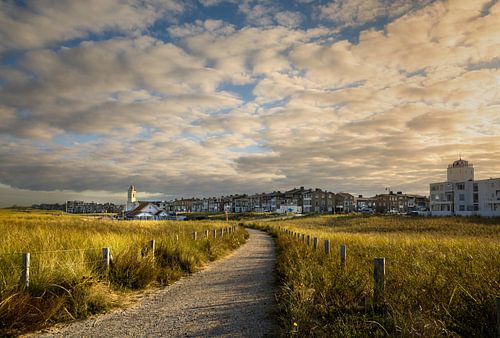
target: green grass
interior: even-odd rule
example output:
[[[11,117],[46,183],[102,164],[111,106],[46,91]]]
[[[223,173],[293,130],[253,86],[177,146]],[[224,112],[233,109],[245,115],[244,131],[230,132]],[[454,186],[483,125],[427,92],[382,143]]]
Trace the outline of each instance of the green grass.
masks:
[[[331,216],[319,216],[286,221],[253,223],[256,228],[267,229],[277,235],[278,255],[277,267],[280,284],[278,299],[280,309],[279,326],[281,335],[318,336],[459,336],[495,337],[496,332],[495,298],[500,295],[500,220],[483,218],[417,218],[370,216],[339,217]],[[375,257],[386,257],[386,290],[384,303],[380,305],[373,304],[373,261]],[[319,248],[315,251],[304,243],[277,230],[277,226],[319,239]],[[341,244],[347,244],[347,267],[345,271],[340,266],[339,249]],[[326,256],[324,249],[324,239],[331,240],[331,254]]]
[[[69,215],[55,211],[46,212],[27,210],[23,211],[2,209],[0,213],[0,286],[0,335],[16,334],[40,328],[55,322],[81,318],[121,305],[134,290],[170,284],[185,274],[197,271],[201,266],[222,256],[244,243],[248,234],[240,227],[233,235],[214,238],[211,230],[209,239],[204,239],[204,231],[229,227],[229,223],[209,221],[132,221],[101,220],[83,215]],[[19,283],[21,275],[22,252],[31,252],[30,286],[27,290]],[[102,264],[102,247],[110,247],[113,260],[109,271],[104,270]],[[155,239],[157,245],[154,254],[147,250],[149,239]],[[198,241],[192,239],[192,231],[198,231]]]

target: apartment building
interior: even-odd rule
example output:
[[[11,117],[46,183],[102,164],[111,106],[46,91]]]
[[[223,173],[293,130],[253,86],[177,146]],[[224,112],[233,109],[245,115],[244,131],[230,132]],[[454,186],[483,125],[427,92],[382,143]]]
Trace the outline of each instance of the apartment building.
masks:
[[[355,211],[355,197],[352,195],[348,193],[342,192],[338,192],[340,193],[335,194],[335,208],[334,213],[350,213]]]
[[[334,209],[335,201],[335,194],[331,192],[324,191],[320,189],[316,188],[317,189],[308,189],[303,192],[302,196],[302,200],[303,212],[306,213],[316,212],[319,213],[333,213]]]
[[[481,180],[474,180],[474,169],[473,164],[465,160],[459,159],[448,166],[447,171],[447,180],[444,182],[430,183],[430,208],[432,216],[448,216],[452,215],[469,216],[477,215],[484,216],[500,216],[500,178],[493,178]]]

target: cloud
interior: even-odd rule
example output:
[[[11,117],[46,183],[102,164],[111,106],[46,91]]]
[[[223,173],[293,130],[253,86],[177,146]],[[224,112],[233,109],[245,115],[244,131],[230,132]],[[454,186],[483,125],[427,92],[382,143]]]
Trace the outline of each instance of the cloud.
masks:
[[[211,195],[241,192],[258,192],[304,185],[367,194],[379,192],[389,185],[394,189],[425,193],[429,182],[444,179],[446,166],[461,152],[475,164],[478,177],[498,176],[500,166],[499,69],[498,62],[500,3],[464,1],[436,2],[421,8],[412,7],[404,16],[397,13],[409,3],[396,2],[385,15],[396,17],[381,30],[364,29],[355,43],[343,38],[335,27],[299,28],[290,20],[292,11],[265,11],[272,22],[268,25],[238,27],[221,20],[210,19],[169,26],[169,42],[142,33],[93,41],[83,41],[73,46],[54,48],[37,47],[22,54],[15,64],[0,66],[0,182],[14,188],[45,191],[54,190],[80,191],[95,190],[119,193],[133,181],[141,191],[173,196]],[[259,4],[269,9],[269,3],[247,3],[251,11]],[[382,2],[367,2],[364,6],[379,6]]]
[[[110,0],[94,0],[82,2],[74,2],[42,0],[40,1],[30,1],[23,5],[12,2],[0,2],[0,53],[9,49],[28,49],[44,47],[59,41],[63,42],[72,39],[84,37],[91,33],[97,34],[107,31],[117,31],[121,33],[135,33],[143,30],[161,17],[183,12],[183,4],[174,0],[148,2],[132,0],[128,1]]]
[[[276,22],[281,25],[288,27],[297,27],[300,25],[303,20],[301,13],[288,11],[282,11],[284,12],[280,12],[275,15]]]
[[[421,1],[411,0],[398,0],[394,1],[380,0],[337,0],[318,7],[319,17],[324,20],[330,21],[341,27],[350,26],[361,26],[367,23],[373,22],[380,18],[393,19],[409,12],[410,11],[424,7],[433,1],[431,0],[425,0]]]

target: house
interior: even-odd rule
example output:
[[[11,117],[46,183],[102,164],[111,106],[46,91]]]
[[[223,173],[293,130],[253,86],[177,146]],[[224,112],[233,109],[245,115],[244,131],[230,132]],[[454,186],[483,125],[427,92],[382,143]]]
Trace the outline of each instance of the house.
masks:
[[[162,210],[158,206],[151,202],[141,202],[137,207],[132,210],[125,213],[125,219],[151,220],[155,220],[160,219]]]
[[[359,195],[356,199],[356,211],[363,212],[374,212],[376,208],[376,204],[377,200],[376,197],[363,197],[363,195]]]
[[[303,191],[302,202],[303,208],[303,212],[306,213],[316,212],[319,213],[332,213],[334,209],[335,201],[335,194],[331,192],[324,191],[318,188],[314,189],[308,189]]]
[[[471,216],[475,215],[484,216],[500,216],[500,178],[494,178],[479,180],[474,180],[474,169],[473,164],[460,158],[448,166],[447,171],[447,180],[444,182],[430,183],[430,211],[433,216],[449,216],[453,215],[466,216]]]
[[[354,196],[348,193],[342,192],[340,192],[335,194],[335,206],[334,213],[350,213],[355,211],[355,200]]]

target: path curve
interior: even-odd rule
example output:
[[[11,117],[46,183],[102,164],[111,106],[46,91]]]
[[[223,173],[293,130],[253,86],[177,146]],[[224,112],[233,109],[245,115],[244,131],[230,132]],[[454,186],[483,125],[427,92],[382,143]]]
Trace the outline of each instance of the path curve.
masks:
[[[206,269],[185,278],[169,286],[142,299],[139,303],[128,309],[99,316],[94,319],[75,322],[45,336],[113,337],[120,336],[139,337],[150,336],[186,337],[215,336],[238,337],[259,337],[271,335],[273,330],[272,313],[275,309],[275,282],[274,278],[275,248],[273,239],[264,232],[251,229],[247,229],[250,234],[248,241],[231,255],[212,264]]]

